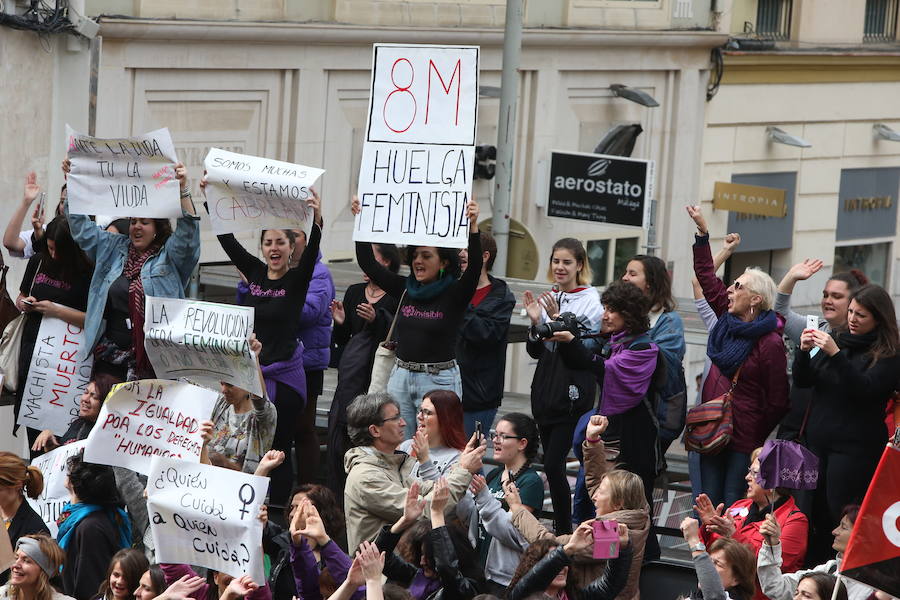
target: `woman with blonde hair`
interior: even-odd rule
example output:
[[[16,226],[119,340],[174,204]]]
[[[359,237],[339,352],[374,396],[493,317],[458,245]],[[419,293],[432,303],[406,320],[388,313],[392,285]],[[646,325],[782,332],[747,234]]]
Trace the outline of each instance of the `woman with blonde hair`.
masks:
[[[21,458],[11,452],[0,452],[0,516],[7,525],[7,532],[14,548],[19,538],[27,534],[50,533],[45,523],[26,500],[25,495],[35,500],[41,493],[44,486],[42,473],[37,467],[27,466]],[[0,584],[6,583],[9,577],[9,571],[0,574]]]
[[[698,228],[694,245],[694,271],[705,298],[717,316],[717,322],[710,332],[706,352],[712,364],[701,392],[701,402],[706,403],[732,390],[733,433],[729,442],[717,453],[700,453],[700,477],[702,487],[714,505],[721,503],[729,507],[745,495],[745,478],[750,462],[750,453],[762,444],[787,412],[789,403],[786,355],[782,335],[784,321],[773,309],[777,289],[772,278],[759,269],[746,269],[727,287],[715,274],[709,242],[708,228],[700,207],[693,206],[686,209]]]
[[[65,560],[65,553],[52,538],[45,534],[21,536],[15,546],[15,561],[10,570],[10,579],[8,584],[0,587],[0,600],[73,600],[72,598],[57,592],[51,584],[51,580],[59,571]]]

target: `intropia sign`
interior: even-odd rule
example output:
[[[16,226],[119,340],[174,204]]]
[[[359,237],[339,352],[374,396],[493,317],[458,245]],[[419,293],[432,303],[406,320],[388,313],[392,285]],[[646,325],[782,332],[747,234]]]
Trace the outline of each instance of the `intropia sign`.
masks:
[[[552,151],[551,156],[549,191],[548,216],[568,218],[628,226],[642,227],[647,223],[653,192],[654,161],[595,154]]]

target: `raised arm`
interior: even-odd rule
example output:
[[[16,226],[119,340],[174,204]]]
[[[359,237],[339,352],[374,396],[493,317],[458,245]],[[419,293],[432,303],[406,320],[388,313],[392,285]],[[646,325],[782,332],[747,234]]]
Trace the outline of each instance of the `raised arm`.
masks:
[[[821,260],[806,259],[802,262],[793,265],[778,285],[778,291],[774,308],[776,312],[782,315],[786,320],[784,331],[788,338],[795,343],[799,343],[800,335],[806,327],[806,318],[790,309],[792,291],[797,282],[808,279],[822,268],[824,264]]]
[[[25,243],[19,235],[26,215],[32,203],[37,197],[40,192],[40,187],[37,183],[36,173],[32,171],[26,177],[23,197],[9,221],[3,237],[3,246],[13,255],[22,255],[25,249]],[[35,226],[40,226],[43,222],[43,212],[37,214],[40,207],[36,207],[33,222],[37,219]]]
[[[182,212],[182,216],[177,219],[175,231],[166,241],[165,246],[167,252],[173,261],[184,285],[186,285],[199,259],[200,253],[200,218],[195,215],[195,211],[187,185],[186,169],[182,163],[178,163],[175,167],[176,178],[180,181]]]
[[[716,277],[709,242],[709,236],[706,223],[699,206],[688,206],[687,210],[697,227],[697,234],[693,248],[694,258],[694,271],[705,297],[718,316],[727,311],[727,287]]]

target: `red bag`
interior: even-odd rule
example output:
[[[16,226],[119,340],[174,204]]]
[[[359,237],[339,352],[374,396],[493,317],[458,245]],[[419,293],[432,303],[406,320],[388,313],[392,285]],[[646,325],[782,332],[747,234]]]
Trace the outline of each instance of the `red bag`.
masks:
[[[729,390],[723,394],[711,400],[692,407],[687,413],[684,439],[686,449],[703,454],[716,454],[723,450],[731,441],[733,433],[733,416],[731,403],[733,395],[742,367],[740,367],[733,377]]]

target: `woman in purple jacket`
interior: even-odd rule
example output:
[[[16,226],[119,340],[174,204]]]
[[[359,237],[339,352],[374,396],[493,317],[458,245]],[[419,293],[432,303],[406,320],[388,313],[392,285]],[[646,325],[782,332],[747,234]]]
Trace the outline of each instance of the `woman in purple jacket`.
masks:
[[[782,338],[783,322],[773,309],[777,288],[770,276],[759,269],[748,268],[727,288],[716,276],[709,244],[708,228],[699,206],[690,206],[686,209],[698,228],[694,245],[694,270],[706,299],[719,319],[709,334],[707,352],[712,364],[701,393],[702,402],[707,402],[727,392],[736,378],[732,401],[733,433],[730,444],[718,454],[701,454],[700,471],[702,488],[716,506],[721,502],[728,506],[743,497],[746,487],[745,477],[750,464],[750,453],[762,444],[787,411],[789,404],[786,356]]]

